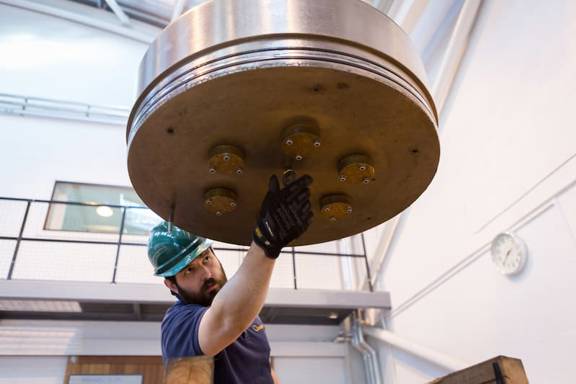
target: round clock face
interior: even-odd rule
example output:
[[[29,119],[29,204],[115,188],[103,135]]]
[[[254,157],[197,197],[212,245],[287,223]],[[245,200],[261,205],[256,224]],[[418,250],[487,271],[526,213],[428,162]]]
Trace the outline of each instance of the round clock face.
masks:
[[[527,256],[527,250],[524,242],[514,235],[507,233],[502,233],[495,237],[491,245],[491,250],[492,260],[500,272],[506,275],[511,275],[520,272],[524,266]]]

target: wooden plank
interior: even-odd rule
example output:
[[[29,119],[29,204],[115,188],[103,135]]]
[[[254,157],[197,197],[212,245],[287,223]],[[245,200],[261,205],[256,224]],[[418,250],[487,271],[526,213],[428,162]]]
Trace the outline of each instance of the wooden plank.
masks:
[[[528,384],[528,380],[521,360],[504,356],[499,356],[481,363],[430,382],[430,384]]]

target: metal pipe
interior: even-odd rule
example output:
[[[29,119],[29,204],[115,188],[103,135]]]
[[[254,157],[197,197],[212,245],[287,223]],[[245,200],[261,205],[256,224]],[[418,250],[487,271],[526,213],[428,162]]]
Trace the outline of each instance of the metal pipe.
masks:
[[[437,366],[452,371],[458,371],[471,365],[467,363],[454,358],[426,347],[421,346],[413,342],[406,340],[391,332],[380,328],[372,327],[364,327],[363,329],[366,334],[395,348],[402,350],[422,359],[432,363]]]
[[[156,38],[156,33],[151,33],[144,31],[139,31],[133,28],[129,28],[112,23],[100,20],[96,18],[69,11],[49,5],[41,4],[37,2],[26,0],[0,0],[0,4],[3,4],[31,11],[60,18],[98,29],[113,33],[147,44],[151,43]]]
[[[477,20],[482,2],[479,0],[471,0],[464,3],[448,40],[448,47],[443,55],[438,73],[433,83],[432,90],[435,100],[439,115],[442,111],[461,63],[466,51],[470,38],[471,32]],[[384,271],[384,267],[390,254],[393,242],[398,238],[400,230],[400,226],[409,213],[408,209],[387,222],[386,227],[381,236],[378,245],[377,252],[381,252],[382,256],[376,254],[377,265],[373,266],[372,270],[375,271],[375,279],[371,282],[376,283],[378,279]],[[405,24],[401,24],[403,28],[406,28]],[[411,4],[418,1],[412,0]],[[397,22],[398,19],[392,16]]]
[[[379,360],[375,350],[365,341],[361,325],[358,319],[358,315],[354,312],[353,316],[351,334],[352,332],[352,344],[362,355],[364,362],[366,377],[370,384],[382,384]]]

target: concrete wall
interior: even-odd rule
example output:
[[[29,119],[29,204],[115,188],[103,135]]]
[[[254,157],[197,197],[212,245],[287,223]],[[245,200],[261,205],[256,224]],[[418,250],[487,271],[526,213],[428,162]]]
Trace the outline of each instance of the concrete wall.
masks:
[[[574,274],[576,263],[576,133],[573,122],[573,105],[576,94],[576,46],[573,37],[576,31],[576,3],[569,1],[518,1],[485,1],[474,34],[451,97],[442,117],[441,139],[442,155],[439,171],[429,190],[415,204],[403,219],[398,236],[393,243],[385,271],[380,277],[379,287],[392,293],[393,311],[386,319],[389,327],[404,338],[472,364],[499,354],[507,354],[523,360],[531,382],[569,383],[573,381],[570,360],[576,341],[576,313],[570,296],[576,289]],[[513,231],[527,243],[530,259],[524,271],[516,277],[506,277],[498,273],[490,258],[489,245],[494,236],[503,231]],[[403,352],[381,348],[385,365],[397,384],[423,383],[447,372]]]

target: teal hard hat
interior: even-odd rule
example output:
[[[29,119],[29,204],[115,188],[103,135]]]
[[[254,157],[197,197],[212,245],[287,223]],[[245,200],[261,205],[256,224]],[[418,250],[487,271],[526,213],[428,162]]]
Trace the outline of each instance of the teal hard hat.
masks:
[[[168,223],[164,221],[153,228],[150,234],[148,244],[148,257],[154,268],[155,276],[169,277],[174,276],[205,251],[212,246],[212,242],[202,237],[194,235],[173,225],[170,231]]]

